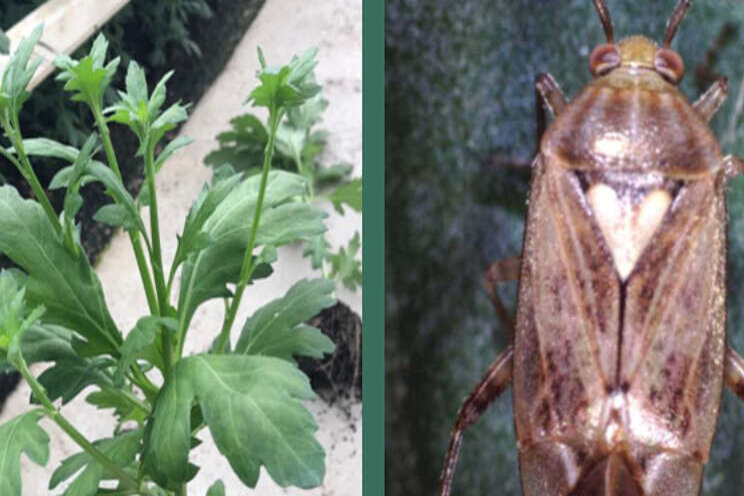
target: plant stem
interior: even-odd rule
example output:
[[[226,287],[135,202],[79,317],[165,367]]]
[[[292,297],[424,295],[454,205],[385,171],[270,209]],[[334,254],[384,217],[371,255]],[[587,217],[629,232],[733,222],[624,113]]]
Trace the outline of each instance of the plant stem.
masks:
[[[149,308],[152,314],[159,315],[160,312],[152,281],[141,244],[139,232],[135,231],[129,231],[129,236],[137,264],[148,302]],[[92,110],[97,127],[101,136],[105,153],[107,158],[107,162],[123,185],[123,180],[110,137],[110,132],[100,108],[92,106]]]
[[[240,274],[233,299],[223,322],[223,326],[215,346],[215,352],[218,354],[223,352],[230,336],[230,331],[234,322],[246,285],[250,280],[255,267],[252,256],[259,225],[266,187],[272,159],[276,133],[282,114],[272,107],[269,114],[270,132],[264,155],[264,160],[261,179],[255,211],[248,242],[245,252]]]
[[[17,160],[15,164],[25,179],[26,179],[51,222],[57,233],[60,233],[62,229],[59,219],[30,163],[23,144],[23,140],[17,115],[13,115],[11,127],[5,125],[5,131],[12,143],[20,160],[20,165]]]
[[[185,484],[181,484],[183,485],[178,486],[175,491],[175,496],[187,496],[187,488]]]
[[[123,399],[134,407],[138,409],[144,413],[149,415],[150,409],[148,405],[143,402],[138,398],[126,390],[120,389],[110,385],[101,385],[102,389]]]
[[[112,473],[125,485],[135,490],[140,490],[140,485],[136,479],[115,463],[95,446],[67,420],[51,402],[44,388],[30,371],[26,362],[20,353],[15,353],[10,358],[21,374],[31,387],[33,394],[43,405],[46,416],[52,420],[86,452],[97,462]]]
[[[165,281],[163,268],[161,244],[159,228],[157,197],[155,181],[154,155],[153,144],[148,143],[145,149],[145,172],[149,194],[149,204],[152,249],[150,257],[161,314],[166,316],[169,303],[169,295]],[[164,375],[167,376],[172,366],[173,360],[173,353],[170,332],[163,328],[163,355]]]
[[[154,403],[156,397],[160,389],[152,383],[146,375],[145,375],[137,364],[133,364],[130,368],[134,376],[128,376],[132,382],[140,388],[150,402]]]

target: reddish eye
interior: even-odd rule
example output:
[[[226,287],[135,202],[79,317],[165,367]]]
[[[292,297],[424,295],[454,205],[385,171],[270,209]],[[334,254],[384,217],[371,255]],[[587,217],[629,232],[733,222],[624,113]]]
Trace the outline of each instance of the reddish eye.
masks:
[[[593,75],[598,76],[606,73],[620,65],[621,57],[615,45],[611,44],[602,44],[594,49],[590,57],[590,69]]]
[[[676,84],[681,80],[684,74],[684,64],[682,58],[673,50],[662,48],[656,54],[654,64],[656,70],[669,81]]]

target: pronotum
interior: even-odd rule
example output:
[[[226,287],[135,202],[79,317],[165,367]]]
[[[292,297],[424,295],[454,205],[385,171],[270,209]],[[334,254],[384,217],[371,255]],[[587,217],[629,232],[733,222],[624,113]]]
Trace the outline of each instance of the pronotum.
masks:
[[[593,0],[608,39],[591,53],[589,64],[594,79],[570,102],[549,74],[537,76],[539,152],[533,162],[528,211],[521,261],[496,262],[488,271],[487,284],[493,299],[495,281],[519,278],[518,305],[512,343],[494,362],[459,411],[440,480],[440,496],[449,496],[463,433],[505,389],[511,385],[523,494],[527,496],[579,495],[676,496],[698,495],[715,431],[724,384],[744,399],[744,360],[726,343],[726,183],[743,169],[741,159],[723,154],[707,123],[727,97],[727,81],[721,78],[692,105],[677,87],[684,74],[684,62],[670,45],[692,0],[681,0],[672,14],[661,46],[639,35],[616,42],[605,0]],[[546,130],[546,109],[555,116]]]

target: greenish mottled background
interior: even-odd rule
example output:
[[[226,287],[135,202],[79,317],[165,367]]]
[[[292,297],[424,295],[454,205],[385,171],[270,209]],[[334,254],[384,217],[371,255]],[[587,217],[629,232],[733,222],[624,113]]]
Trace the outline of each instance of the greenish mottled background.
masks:
[[[461,400],[474,385],[506,341],[482,286],[482,273],[491,260],[520,253],[527,178],[498,164],[511,161],[529,162],[535,149],[534,78],[539,71],[550,71],[570,96],[588,80],[587,58],[592,48],[605,39],[590,0],[388,0],[386,22],[386,242],[387,326],[386,495],[433,495],[450,428]],[[732,97],[712,123],[727,152],[744,155],[744,119],[735,119],[734,135],[727,137],[744,70],[744,1],[698,0],[674,42],[688,64],[683,90],[696,98],[717,73],[730,77]],[[520,494],[510,398],[507,394],[466,435],[456,480],[456,495]],[[724,398],[720,425],[707,471],[703,493],[707,495],[743,495],[744,491],[744,409],[728,391]],[[730,342],[744,352],[744,179],[738,178],[730,186],[729,319]],[[660,39],[676,1],[608,0],[617,37],[641,33]],[[503,287],[503,296],[513,304],[515,287]]]

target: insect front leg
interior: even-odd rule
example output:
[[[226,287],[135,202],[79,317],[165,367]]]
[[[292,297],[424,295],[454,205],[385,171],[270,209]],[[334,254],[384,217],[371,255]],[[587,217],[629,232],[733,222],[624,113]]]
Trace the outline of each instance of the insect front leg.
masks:
[[[717,80],[694,104],[693,107],[706,122],[710,120],[727,98],[728,92],[728,83],[727,78],[723,77]]]
[[[729,155],[724,157],[722,162],[722,166],[726,180],[729,180],[733,178],[744,171],[744,161],[740,158],[733,155]]]
[[[503,392],[511,384],[512,371],[513,348],[510,344],[507,349],[499,355],[489,368],[485,376],[467,398],[459,410],[455,424],[451,434],[451,438],[444,465],[440,478],[440,496],[447,496],[451,495],[452,482],[464,431],[469,427],[476,423],[482,414]]]
[[[548,73],[539,73],[535,80],[536,102],[537,134],[538,149],[540,140],[547,127],[547,120],[546,109],[550,111],[553,116],[558,116],[568,103],[567,99],[553,76]]]

